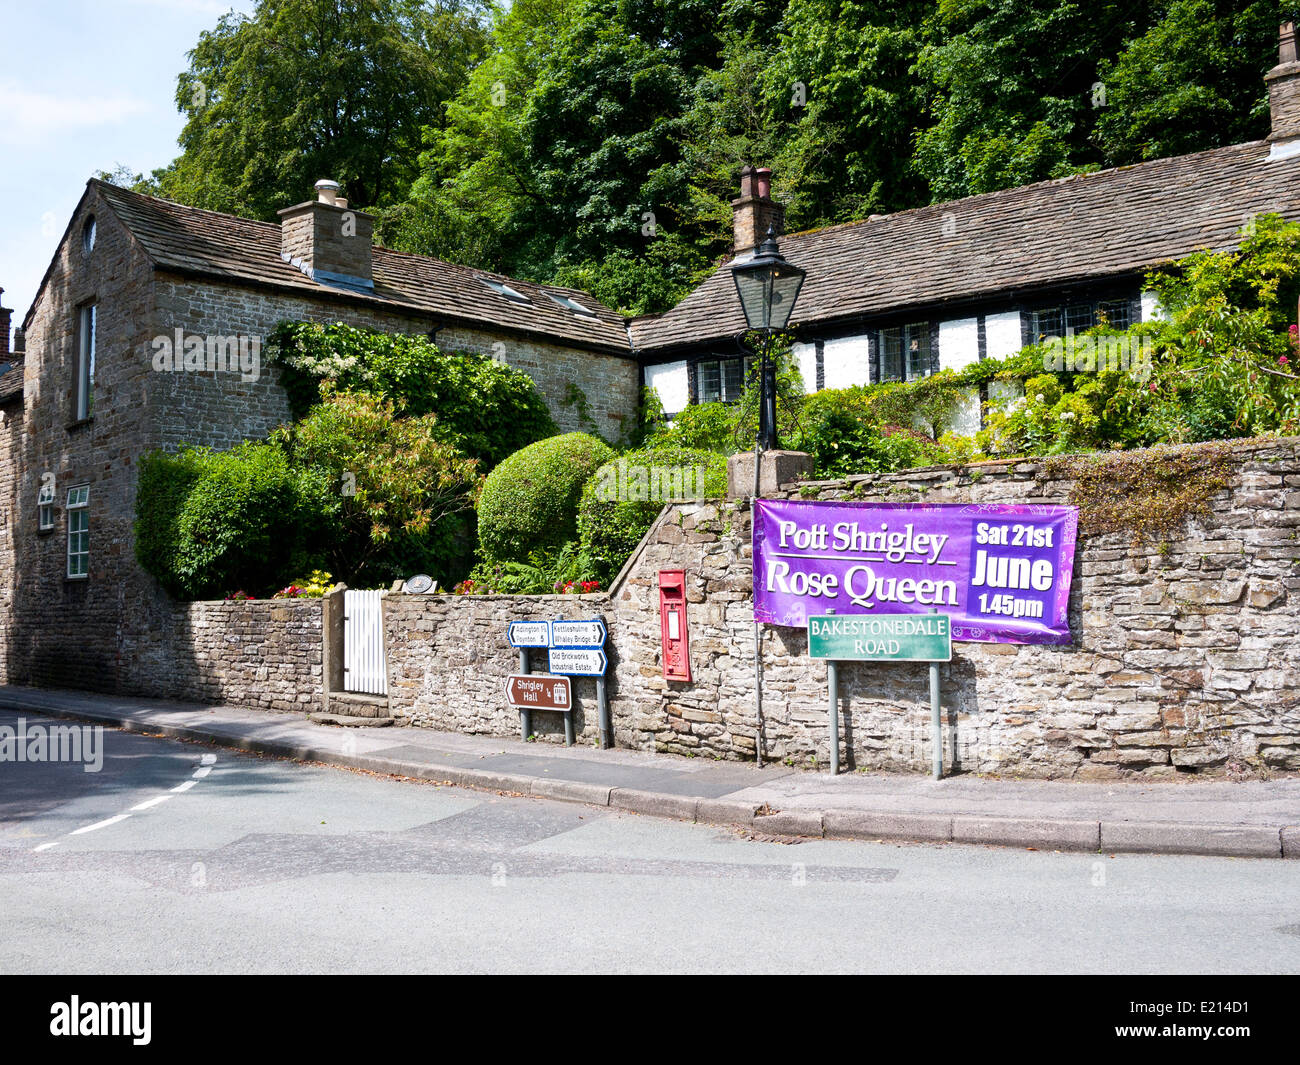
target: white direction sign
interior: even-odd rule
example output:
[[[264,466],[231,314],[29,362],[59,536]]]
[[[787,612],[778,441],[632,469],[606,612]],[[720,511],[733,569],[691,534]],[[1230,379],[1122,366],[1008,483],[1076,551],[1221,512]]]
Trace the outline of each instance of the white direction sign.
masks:
[[[510,645],[517,648],[530,647],[547,647],[551,644],[549,628],[550,623],[546,621],[513,621],[508,624],[508,640]]]
[[[556,620],[551,623],[552,631],[552,646],[559,648],[601,648],[606,641],[606,626],[600,618],[591,620]]]
[[[603,650],[591,648],[553,648],[549,652],[549,672],[554,674],[588,676],[604,676],[607,666],[607,658]]]

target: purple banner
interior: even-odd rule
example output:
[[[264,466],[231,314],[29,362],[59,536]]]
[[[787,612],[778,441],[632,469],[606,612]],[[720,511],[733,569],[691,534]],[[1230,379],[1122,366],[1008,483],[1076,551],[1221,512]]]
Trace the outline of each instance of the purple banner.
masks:
[[[1076,507],[1036,505],[898,504],[757,500],[753,536],[755,621],[786,626],[805,626],[808,616],[834,611],[840,614],[939,612],[951,616],[953,641],[1069,644],[1068,606],[1078,515]]]

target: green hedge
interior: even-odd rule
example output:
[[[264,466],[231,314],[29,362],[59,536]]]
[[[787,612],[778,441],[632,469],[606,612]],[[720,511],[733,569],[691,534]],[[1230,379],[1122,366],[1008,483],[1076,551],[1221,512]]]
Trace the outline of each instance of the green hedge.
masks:
[[[268,593],[286,582],[288,575],[312,569],[317,560],[321,536],[321,517],[327,507],[330,484],[318,471],[295,470],[279,447],[262,443],[245,443],[227,452],[188,448],[174,454],[153,451],[142,458],[136,508],[135,547],[137,560],[175,596],[186,599],[219,598],[240,590],[256,594]]]
[[[578,517],[578,527],[583,558],[590,565],[596,578],[606,585],[617,574],[666,503],[675,498],[722,498],[726,491],[726,457],[716,452],[687,448],[653,447],[623,455],[602,465],[584,487]]]
[[[527,562],[532,552],[558,549],[576,536],[577,509],[584,485],[591,475],[615,453],[605,443],[586,433],[569,433],[536,442],[510,455],[488,475],[478,504],[478,527],[480,550],[486,562]]]

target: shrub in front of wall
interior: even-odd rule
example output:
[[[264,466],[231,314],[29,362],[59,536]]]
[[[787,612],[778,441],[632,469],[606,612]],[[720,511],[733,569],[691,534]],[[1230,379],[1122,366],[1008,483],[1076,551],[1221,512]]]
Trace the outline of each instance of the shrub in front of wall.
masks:
[[[662,421],[647,435],[644,446],[648,448],[683,448],[713,451],[726,455],[736,451],[736,407],[719,402],[690,404],[674,416],[672,422]]]
[[[186,599],[221,598],[235,588],[266,592],[280,585],[284,573],[310,569],[320,542],[323,507],[330,485],[313,471],[294,470],[281,448],[266,443],[246,443],[226,452],[190,448],[173,455],[154,452],[143,459],[136,508],[136,551],[138,560],[175,596]]]
[[[682,500],[722,498],[726,494],[727,458],[717,452],[693,449],[652,447],[624,455],[602,465],[584,487],[578,517],[578,526],[582,555],[588,562],[596,579],[608,586],[653,523],[665,503]]]
[[[444,352],[425,337],[381,333],[336,323],[330,324],[284,322],[272,332],[268,344],[271,361],[283,366],[282,376],[295,418],[300,420],[321,399],[321,382],[332,381],[338,391],[363,391],[396,402],[408,416],[437,415],[437,437],[478,462],[484,473],[523,446],[554,434],[557,429],[544,400],[529,375],[483,354],[468,352]]]
[[[540,440],[510,455],[487,476],[478,506],[478,529],[481,554],[486,562],[527,562],[532,552],[557,550],[576,537],[578,507],[584,484],[614,453],[606,444],[589,434],[571,433]]]

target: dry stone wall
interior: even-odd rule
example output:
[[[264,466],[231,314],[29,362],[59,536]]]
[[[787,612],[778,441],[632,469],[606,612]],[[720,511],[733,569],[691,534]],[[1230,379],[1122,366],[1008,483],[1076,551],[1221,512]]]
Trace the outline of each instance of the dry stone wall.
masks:
[[[941,667],[946,761],[965,771],[1088,779],[1206,773],[1231,775],[1300,769],[1300,611],[1300,442],[1290,440],[1240,445],[1230,459],[1230,487],[1174,541],[1134,545],[1126,532],[1080,537],[1070,611],[1073,646],[957,643],[952,662]],[[391,702],[421,725],[497,734],[516,732],[518,716],[505,708],[500,689],[517,656],[506,647],[505,624],[510,619],[604,615],[609,625],[612,712],[618,745],[719,758],[753,758],[756,740],[749,512],[742,503],[667,507],[635,561],[609,595],[588,597],[388,597]],[[927,670],[907,664],[847,664],[841,668],[842,760],[851,767],[922,771],[930,764]],[[1040,463],[1019,461],[921,470],[788,487],[791,498],[972,503],[1065,503],[1073,483],[1047,477]],[[804,630],[764,627],[764,739],[766,756],[802,766],[827,762],[826,663],[808,659]],[[657,573],[669,568],[686,570],[693,681],[666,682],[661,668]],[[580,734],[594,738],[594,715],[582,716]],[[558,721],[543,739],[561,735]]]
[[[322,694],[322,607],[319,599],[207,601],[176,605],[172,628],[135,658],[132,679],[150,694],[165,697],[283,711],[320,709]]]

